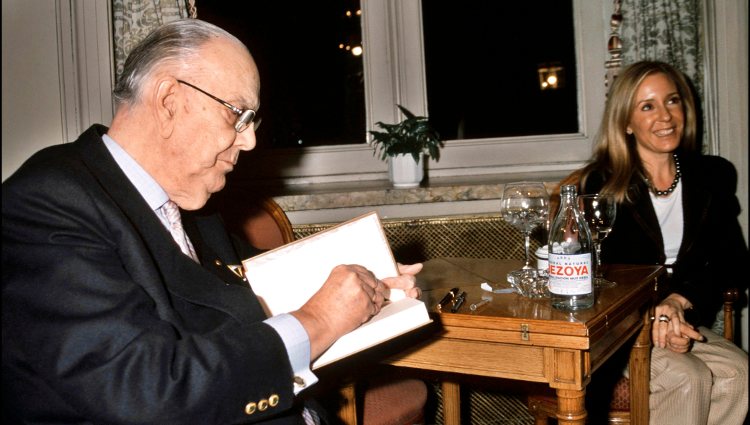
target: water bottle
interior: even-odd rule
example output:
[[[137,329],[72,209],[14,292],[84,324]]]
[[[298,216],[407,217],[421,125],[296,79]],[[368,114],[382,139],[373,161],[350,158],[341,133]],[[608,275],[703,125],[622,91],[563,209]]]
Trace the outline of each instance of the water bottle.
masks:
[[[564,310],[577,310],[589,308],[595,303],[593,280],[593,247],[590,229],[578,208],[576,186],[572,185],[563,185],[561,189],[561,197],[560,208],[550,228],[548,261],[549,267],[548,280],[552,306]]]

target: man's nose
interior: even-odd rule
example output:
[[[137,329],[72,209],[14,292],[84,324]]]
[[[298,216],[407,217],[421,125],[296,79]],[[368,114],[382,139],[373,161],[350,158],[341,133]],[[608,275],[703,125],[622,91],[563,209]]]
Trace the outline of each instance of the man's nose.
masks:
[[[237,136],[235,140],[235,144],[240,150],[245,151],[249,151],[255,148],[256,144],[256,135],[254,126],[251,125],[241,133],[237,133]]]

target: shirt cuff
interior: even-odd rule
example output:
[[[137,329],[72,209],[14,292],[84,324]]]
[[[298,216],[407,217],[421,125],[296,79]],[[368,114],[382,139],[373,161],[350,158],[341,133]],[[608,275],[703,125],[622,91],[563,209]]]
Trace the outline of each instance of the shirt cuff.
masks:
[[[267,319],[264,322],[272,327],[279,335],[286,348],[288,357],[294,374],[293,381],[295,395],[307,388],[318,382],[318,377],[310,370],[310,345],[309,336],[299,321],[292,314],[284,313]]]

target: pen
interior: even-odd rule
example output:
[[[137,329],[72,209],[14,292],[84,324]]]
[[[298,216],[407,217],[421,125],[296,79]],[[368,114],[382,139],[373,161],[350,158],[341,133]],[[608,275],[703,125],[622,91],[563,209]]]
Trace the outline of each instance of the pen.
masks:
[[[486,305],[491,300],[487,299],[482,299],[482,300],[476,303],[474,303],[470,305],[470,309],[471,311],[475,311],[476,310],[482,306]]]
[[[464,302],[467,294],[464,290],[454,301],[453,306],[451,310],[452,313],[456,313],[462,305]]]
[[[460,289],[456,287],[451,289],[450,290],[441,300],[438,304],[437,307],[438,310],[442,310],[442,308],[450,302],[451,302],[458,292],[459,290]]]

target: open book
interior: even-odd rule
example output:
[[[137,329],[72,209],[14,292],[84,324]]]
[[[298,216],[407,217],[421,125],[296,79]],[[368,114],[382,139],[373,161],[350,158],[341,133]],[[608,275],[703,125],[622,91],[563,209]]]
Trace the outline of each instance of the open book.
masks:
[[[374,211],[302,239],[243,261],[243,266],[248,281],[269,316],[292,311],[299,308],[320,289],[335,266],[342,264],[359,264],[370,270],[379,279],[398,275],[397,267],[379,219]],[[392,289],[390,299],[383,306],[380,312],[358,328],[340,338],[313,363],[313,370],[420,327],[430,322],[426,307],[422,301],[406,297],[403,291]]]

